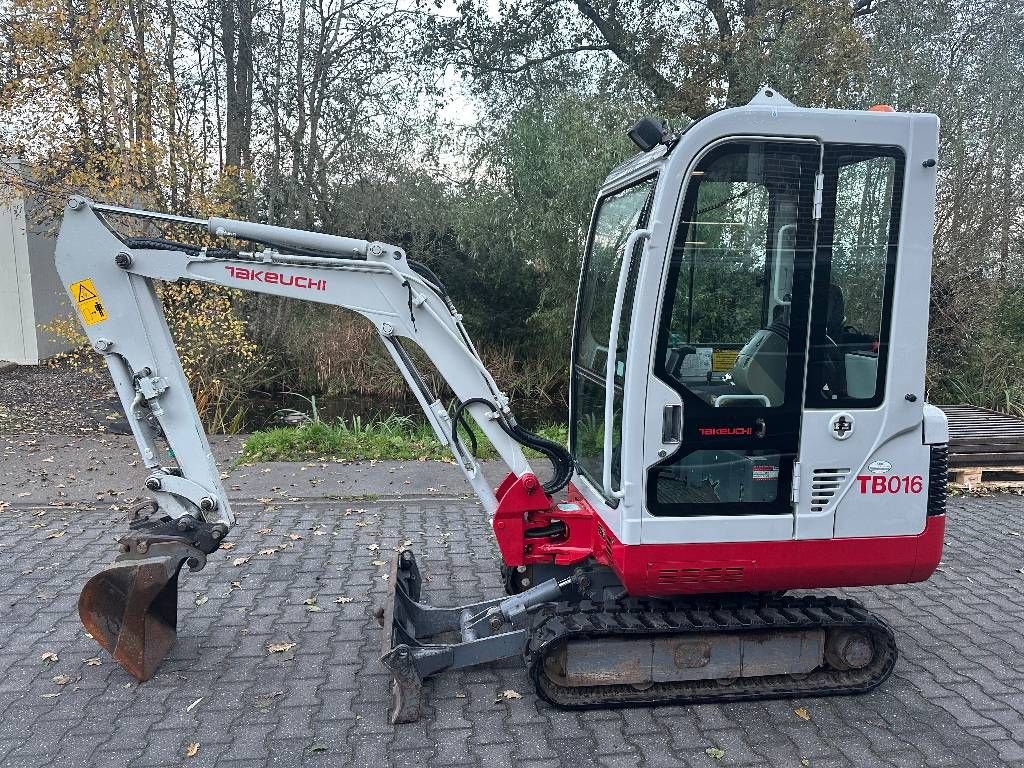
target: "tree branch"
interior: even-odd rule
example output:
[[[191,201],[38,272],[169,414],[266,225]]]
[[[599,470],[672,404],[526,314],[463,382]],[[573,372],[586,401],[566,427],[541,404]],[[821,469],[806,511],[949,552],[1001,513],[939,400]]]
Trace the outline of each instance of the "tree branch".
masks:
[[[640,53],[629,45],[628,33],[614,17],[604,18],[588,0],[575,0],[576,7],[595,27],[608,44],[608,49],[640,79],[646,86],[650,88],[661,102],[668,103],[676,101],[679,95],[679,87],[665,77]]]
[[[475,69],[501,74],[514,74],[521,73],[531,68],[565,56],[588,51],[611,51],[611,46],[604,44],[583,44],[578,46],[557,50],[535,58],[525,58],[523,62],[516,66],[505,66],[485,64],[477,61],[471,62],[456,62],[462,66],[470,66]]]

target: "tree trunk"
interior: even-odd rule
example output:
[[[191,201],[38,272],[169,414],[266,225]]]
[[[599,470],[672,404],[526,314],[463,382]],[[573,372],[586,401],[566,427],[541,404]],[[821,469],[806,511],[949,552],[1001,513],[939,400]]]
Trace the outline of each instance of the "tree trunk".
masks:
[[[221,0],[220,14],[221,26],[221,47],[224,63],[226,104],[225,117],[225,145],[224,166],[239,169],[250,168],[252,69],[252,8],[250,0]]]
[[[168,79],[167,92],[167,147],[170,199],[171,211],[177,211],[179,204],[179,184],[177,162],[178,141],[177,132],[177,108],[178,100],[175,58],[175,53],[177,46],[177,22],[173,0],[167,0],[166,4],[168,25],[168,36],[165,61]]]

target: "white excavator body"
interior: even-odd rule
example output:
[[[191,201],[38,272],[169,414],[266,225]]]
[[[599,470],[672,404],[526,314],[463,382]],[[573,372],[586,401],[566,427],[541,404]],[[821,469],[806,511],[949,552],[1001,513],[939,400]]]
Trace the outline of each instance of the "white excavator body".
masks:
[[[767,87],[748,106],[720,111],[674,134],[648,118],[630,132],[642,153],[613,170],[600,190],[585,249],[571,352],[569,450],[529,433],[515,422],[508,399],[485,367],[439,278],[393,245],[227,219],[195,219],[71,199],[57,246],[57,265],[94,349],[104,356],[150,475],[145,485],[155,500],[133,517],[114,565],[94,577],[82,592],[79,611],[93,635],[138,679],[148,679],[175,641],[178,572],[203,567],[235,522],[153,284],[189,280],[345,307],[370,319],[434,429],[491,516],[509,596],[470,606],[437,609],[422,602],[419,572],[411,551],[396,557],[384,619],[383,660],[395,679],[395,722],[419,717],[422,680],[442,670],[522,653],[541,696],[563,708],[858,692],[882,683],[896,659],[892,632],[851,600],[779,597],[784,591],[926,580],[940,561],[944,523],[946,423],[924,393],[938,123],[934,115],[797,108]],[[120,236],[107,222],[123,215],[253,244],[250,250]],[[488,486],[468,445],[467,417],[491,440],[510,472],[497,489]],[[408,351],[411,343],[423,350],[456,395],[450,407],[429,390]],[[553,477],[543,482],[532,472],[521,447],[535,448],[552,461]],[[457,642],[438,641],[443,632],[457,632]]]

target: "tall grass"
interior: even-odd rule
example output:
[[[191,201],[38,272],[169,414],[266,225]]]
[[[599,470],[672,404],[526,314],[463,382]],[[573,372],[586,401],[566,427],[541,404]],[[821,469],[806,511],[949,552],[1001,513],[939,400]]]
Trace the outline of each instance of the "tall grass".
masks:
[[[241,462],[324,460],[354,461],[361,460],[451,460],[451,450],[441,444],[426,421],[408,416],[392,414],[379,419],[366,422],[358,416],[326,423],[312,416],[302,425],[280,427],[253,433],[245,440],[240,457]],[[497,452],[484,435],[473,425],[478,444],[478,459],[497,459]],[[563,425],[549,425],[538,431],[544,437],[565,444],[568,430]],[[538,456],[527,450],[527,455]]]
[[[254,318],[255,334],[266,352],[280,359],[283,367],[282,378],[292,389],[320,393],[325,396],[358,395],[390,400],[407,398],[409,394],[407,384],[382,345],[372,324],[351,312],[333,307],[308,307],[289,303],[287,310],[271,317],[269,309],[259,310]],[[485,365],[508,395],[543,402],[553,402],[564,397],[567,375],[568,350],[562,359],[555,360],[502,345],[482,344],[479,348]],[[431,390],[443,396],[447,393],[447,384],[423,352],[414,343],[407,343],[407,349]]]

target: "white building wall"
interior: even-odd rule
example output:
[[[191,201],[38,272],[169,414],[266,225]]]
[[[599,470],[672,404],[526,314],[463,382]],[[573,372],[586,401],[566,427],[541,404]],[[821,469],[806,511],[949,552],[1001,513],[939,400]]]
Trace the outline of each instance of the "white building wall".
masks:
[[[22,364],[38,364],[41,360],[70,348],[68,344],[39,327],[72,312],[71,308],[54,266],[55,223],[42,223],[41,208],[37,203],[18,194],[9,187],[0,186],[0,360]]]

